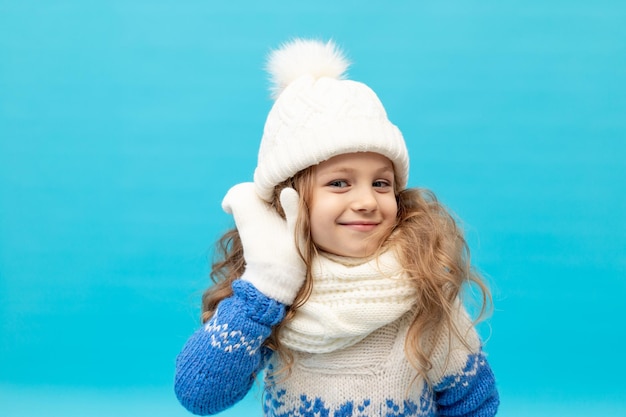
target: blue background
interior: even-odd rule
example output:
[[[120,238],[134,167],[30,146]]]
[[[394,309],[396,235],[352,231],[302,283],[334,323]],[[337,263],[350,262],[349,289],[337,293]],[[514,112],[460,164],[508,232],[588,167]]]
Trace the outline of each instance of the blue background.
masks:
[[[350,78],[366,82],[378,93],[392,119],[404,133],[412,158],[410,185],[428,187],[463,220],[475,262],[493,286],[496,312],[483,332],[502,396],[501,416],[555,415],[626,416],[626,363],[623,359],[626,310],[626,2],[605,0],[449,1],[178,1],[168,0],[50,1],[1,1],[0,6],[0,413],[4,416],[185,416],[172,391],[174,359],[185,340],[198,325],[200,295],[205,287],[214,241],[232,222],[220,209],[221,198],[232,184],[251,179],[264,120],[271,105],[263,63],[269,49],[294,36],[336,39],[354,62]],[[259,415],[258,389],[225,415]]]

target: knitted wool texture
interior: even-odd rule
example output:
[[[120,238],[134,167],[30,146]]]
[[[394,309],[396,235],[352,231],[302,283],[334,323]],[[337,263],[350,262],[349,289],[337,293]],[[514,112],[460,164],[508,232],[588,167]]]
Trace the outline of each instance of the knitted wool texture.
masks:
[[[296,417],[331,416],[335,417],[426,416],[493,417],[496,413],[499,401],[493,374],[481,349],[477,335],[460,304],[455,320],[469,343],[469,348],[454,338],[449,338],[444,334],[426,339],[433,348],[433,369],[428,373],[432,384],[428,388],[405,357],[404,342],[412,317],[412,312],[379,329],[352,346],[327,353],[318,354],[294,352],[294,363],[288,376],[278,372],[284,365],[278,355],[261,345],[269,335],[272,327],[282,320],[285,307],[263,295],[247,281],[236,281],[233,285],[233,296],[223,300],[214,316],[192,335],[177,358],[175,388],[178,399],[191,412],[202,415],[217,413],[233,405],[246,395],[259,372],[267,368],[263,409],[266,417]]]
[[[277,98],[267,117],[258,155],[258,161],[253,180],[260,198],[270,201],[274,187],[304,169],[341,154],[359,152],[375,152],[388,157],[393,163],[398,185],[403,189],[408,182],[409,162],[408,152],[402,135],[398,128],[389,121],[384,107],[373,90],[363,83],[344,79],[348,62],[332,41],[327,43],[297,39],[270,54],[268,68],[276,86],[274,90]]]
[[[397,261],[394,251],[390,250],[373,259],[346,258],[324,253],[316,257],[312,264],[313,288],[307,302],[298,309],[293,319],[288,321],[280,333],[281,343],[293,350],[312,353],[327,353],[348,347],[360,341],[374,331],[396,320],[410,310],[415,300],[415,289]]]
[[[265,416],[379,416],[494,415],[498,400],[493,385],[493,376],[481,351],[479,339],[473,330],[466,326],[470,347],[469,351],[460,341],[441,336],[429,340],[433,345],[433,367],[429,373],[433,386],[430,390],[423,379],[419,377],[405,356],[405,338],[413,315],[409,314],[375,331],[359,342],[349,347],[328,353],[318,354],[295,352],[294,363],[287,378],[271,373],[284,366],[277,354],[272,357],[266,382],[264,398]],[[459,319],[461,326],[469,323],[464,312],[459,310]],[[470,411],[480,407],[480,412],[475,414]]]

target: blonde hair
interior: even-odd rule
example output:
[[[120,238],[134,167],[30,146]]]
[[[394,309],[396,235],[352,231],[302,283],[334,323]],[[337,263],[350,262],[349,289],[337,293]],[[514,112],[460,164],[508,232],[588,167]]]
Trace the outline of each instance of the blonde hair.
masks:
[[[407,357],[419,374],[429,382],[428,372],[433,366],[431,359],[433,347],[424,335],[438,335],[443,332],[447,338],[457,338],[470,349],[464,332],[456,326],[454,313],[456,303],[461,295],[464,284],[476,286],[480,294],[480,313],[477,318],[483,318],[489,310],[491,299],[489,290],[482,278],[471,266],[468,246],[455,219],[429,190],[414,188],[396,191],[398,206],[396,226],[385,238],[385,245],[394,245],[398,248],[399,260],[415,286],[417,293],[415,314],[406,337],[405,350]],[[310,266],[317,250],[311,237],[307,203],[311,198],[314,167],[310,167],[275,187],[272,204],[280,215],[284,215],[279,199],[280,191],[286,187],[293,187],[300,194],[299,221],[296,227],[297,238],[304,242],[301,254],[307,267],[305,282],[282,323],[275,327],[265,345],[278,352],[289,369],[292,363],[292,354],[281,345],[278,336],[283,325],[293,317],[298,308],[308,300],[313,283]],[[205,291],[202,300],[202,322],[209,320],[221,300],[232,295],[231,283],[243,274],[245,267],[242,244],[237,229],[225,233],[218,242],[210,276],[214,284]]]

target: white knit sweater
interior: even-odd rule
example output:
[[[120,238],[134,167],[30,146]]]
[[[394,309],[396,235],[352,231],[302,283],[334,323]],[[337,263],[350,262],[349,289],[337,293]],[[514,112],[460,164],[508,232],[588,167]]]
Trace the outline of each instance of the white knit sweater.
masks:
[[[380,328],[358,343],[347,348],[326,354],[294,352],[294,362],[289,375],[276,371],[285,367],[278,355],[274,354],[269,362],[264,399],[265,416],[401,416],[425,416],[436,415],[437,404],[434,391],[426,388],[426,384],[406,358],[405,351],[405,340],[412,314],[410,313],[392,323]],[[433,368],[428,374],[436,390],[464,389],[486,364],[480,349],[480,341],[465,315],[460,314],[460,323],[468,332],[469,350],[457,340],[450,343],[445,336],[434,342]]]
[[[427,341],[434,346],[432,358],[433,368],[428,374],[431,384],[427,386],[407,360],[405,353],[405,338],[412,316],[411,311],[374,331],[353,345],[326,353],[293,352],[295,361],[289,375],[277,372],[284,367],[278,354],[263,346],[263,342],[284,316],[284,306],[260,293],[251,283],[237,280],[233,285],[233,296],[223,300],[213,317],[190,337],[177,358],[175,385],[177,397],[185,407],[194,413],[203,415],[217,413],[233,405],[246,395],[260,371],[266,370],[263,410],[266,417],[297,417],[456,416],[490,417],[496,414],[499,402],[493,374],[482,352],[476,332],[461,308],[457,317],[457,327],[466,333],[469,349],[454,338],[443,337]]]

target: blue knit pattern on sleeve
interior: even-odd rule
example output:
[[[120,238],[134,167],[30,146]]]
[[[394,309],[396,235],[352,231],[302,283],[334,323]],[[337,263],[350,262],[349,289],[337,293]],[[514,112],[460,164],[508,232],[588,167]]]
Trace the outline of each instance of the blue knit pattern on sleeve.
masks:
[[[494,375],[483,353],[470,354],[465,367],[461,374],[447,376],[435,387],[438,415],[445,416],[492,416],[496,414],[499,404],[499,396],[496,388]]]
[[[271,333],[273,327],[284,318],[285,310],[284,305],[261,294],[251,283],[236,280],[233,284],[233,295],[221,301],[213,317],[191,336],[178,356],[176,363],[175,392],[182,405],[194,414],[203,415],[215,414],[233,405],[245,396],[251,386],[267,355],[271,354],[270,350],[262,346]]]

